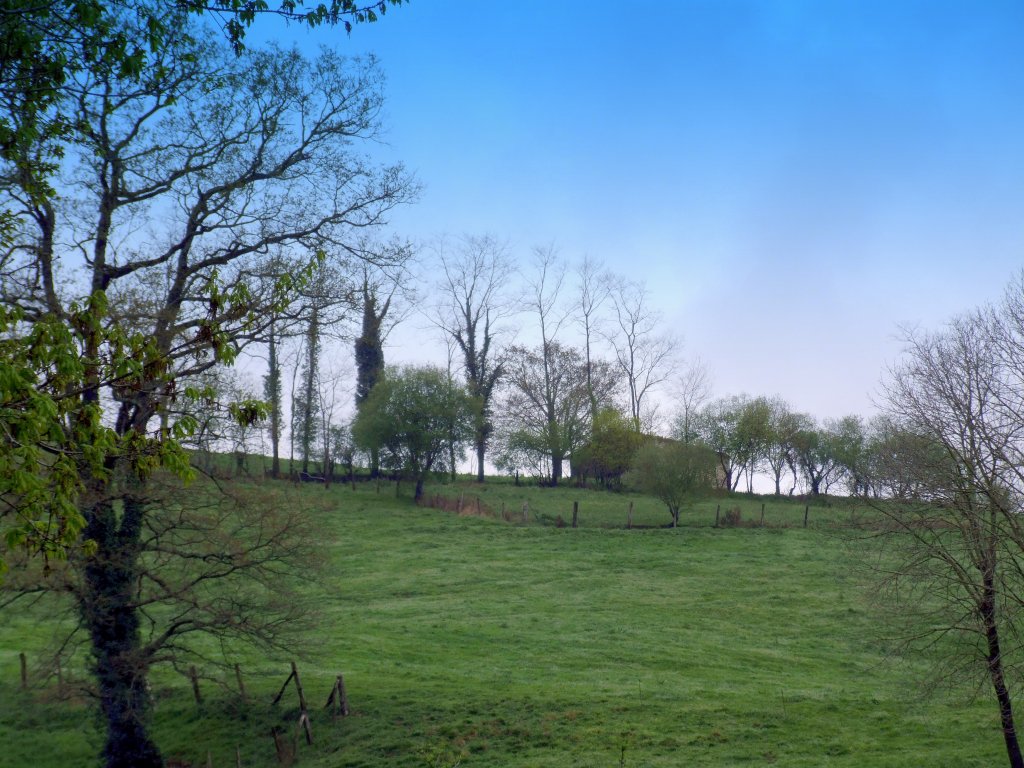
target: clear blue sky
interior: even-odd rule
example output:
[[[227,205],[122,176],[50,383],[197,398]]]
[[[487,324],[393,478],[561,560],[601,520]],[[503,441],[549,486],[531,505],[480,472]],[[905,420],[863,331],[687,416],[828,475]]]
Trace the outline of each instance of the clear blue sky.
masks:
[[[999,296],[1010,276],[1024,265],[1024,2],[913,2],[861,0],[713,0],[652,3],[413,0],[376,24],[313,34],[272,23],[259,28],[310,49],[323,42],[350,53],[377,52],[388,75],[388,154],[403,160],[426,186],[421,204],[392,217],[397,232],[421,240],[440,233],[489,233],[508,240],[524,260],[533,244],[555,244],[570,261],[589,253],[620,273],[646,279],[670,327],[685,338],[687,355],[701,355],[710,365],[717,393],[783,394],[795,407],[825,417],[871,410],[869,395],[899,348],[894,338],[900,322],[936,326],[950,315]]]

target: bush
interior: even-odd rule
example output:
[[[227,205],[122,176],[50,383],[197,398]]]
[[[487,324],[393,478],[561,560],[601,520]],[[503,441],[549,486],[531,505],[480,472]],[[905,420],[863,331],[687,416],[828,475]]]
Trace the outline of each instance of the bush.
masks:
[[[731,508],[726,510],[724,514],[721,516],[719,524],[722,527],[737,527],[742,525],[742,517],[740,508],[736,505]]]

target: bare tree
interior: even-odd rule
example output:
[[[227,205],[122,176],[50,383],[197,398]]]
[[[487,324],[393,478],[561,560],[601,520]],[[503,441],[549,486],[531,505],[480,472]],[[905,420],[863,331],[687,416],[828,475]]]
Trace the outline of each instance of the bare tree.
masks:
[[[650,307],[647,290],[636,283],[624,282],[612,292],[617,330],[608,338],[614,347],[616,361],[625,382],[629,410],[636,432],[653,428],[653,412],[650,405],[649,396],[659,385],[671,377],[675,369],[673,357],[677,346],[675,339],[658,331],[661,315]]]
[[[710,374],[705,363],[699,357],[685,366],[680,376],[674,382],[674,398],[676,405],[673,433],[676,438],[687,445],[700,437],[697,429],[699,412],[711,396],[712,388]]]
[[[329,487],[333,479],[334,464],[340,458],[346,458],[338,455],[337,451],[344,453],[344,433],[339,431],[342,426],[339,422],[343,393],[351,397],[350,390],[342,383],[351,376],[351,369],[337,362],[333,364],[328,363],[318,367],[317,383],[319,410],[319,431],[321,439],[320,447],[322,471],[325,487]]]
[[[587,368],[579,351],[553,341],[539,347],[529,348],[515,346],[509,350],[505,397],[502,403],[503,453],[506,467],[515,464],[518,457],[523,457],[546,476],[548,482],[556,486],[563,476],[564,464],[590,437],[590,395],[587,382]],[[590,382],[600,405],[609,405],[616,388],[616,376],[612,364],[592,361]]]
[[[587,371],[587,385],[592,422],[598,411],[598,402],[592,380],[593,344],[595,337],[601,334],[600,311],[611,296],[611,277],[600,264],[589,257],[585,257],[577,268],[576,321],[583,335],[585,360]]]
[[[1011,680],[1018,678],[1024,661],[1019,610],[1024,601],[1024,521],[1024,328],[1020,314],[1022,282],[1018,279],[1000,307],[956,318],[940,333],[908,332],[904,359],[891,370],[884,391],[887,420],[908,438],[891,443],[887,460],[898,464],[904,485],[913,493],[877,505],[887,521],[895,558],[887,583],[898,612],[911,621],[908,634],[910,647],[934,647],[934,639],[942,637],[947,672],[983,669],[995,695],[1010,767],[1024,766],[1016,728]]]
[[[483,482],[486,449],[493,430],[492,415],[492,401],[496,386],[504,372],[502,351],[495,347],[500,321],[513,311],[506,292],[513,268],[505,245],[488,236],[478,237],[463,236],[453,252],[446,249],[444,242],[438,245],[437,254],[443,273],[439,288],[443,298],[437,322],[447,338],[453,340],[461,355],[467,389],[477,408],[473,440],[477,461],[477,481]]]
[[[547,455],[551,461],[548,472],[552,484],[557,484],[562,475],[563,463],[570,450],[564,436],[566,422],[559,406],[565,401],[566,391],[577,392],[577,383],[566,384],[576,376],[572,365],[562,365],[563,347],[555,340],[567,317],[558,307],[566,270],[553,247],[535,247],[533,253],[533,272],[527,279],[526,301],[531,311],[536,313],[541,339],[538,352],[528,352],[525,347],[519,346],[509,351],[510,364],[514,360],[516,371],[510,371],[510,404],[521,416],[521,421],[529,416],[530,427],[506,430],[507,434],[543,436],[548,449],[540,451],[539,455]],[[506,440],[505,449],[506,456],[510,455],[510,443]],[[505,425],[513,424],[507,409]],[[575,416],[572,420],[574,434],[576,422]],[[527,449],[526,454],[538,453]],[[576,407],[568,409],[575,414]],[[523,401],[517,404],[519,396]]]
[[[526,276],[526,303],[530,311],[536,313],[542,345],[555,342],[568,316],[559,306],[566,276],[566,266],[560,259],[554,247],[538,247],[533,248],[532,273]]]
[[[94,570],[112,568],[124,561],[106,562],[111,553],[77,554],[68,561],[44,564],[26,560],[18,551],[2,586],[0,607],[45,592],[59,596],[71,616],[61,626],[73,628],[58,646],[76,648],[84,644],[94,650],[98,640],[119,647],[119,663],[134,665],[132,670],[100,672],[98,695],[109,698],[124,675],[144,686],[146,667],[165,663],[184,673],[192,663],[209,670],[230,665],[247,646],[265,653],[297,649],[316,609],[302,593],[302,578],[316,571],[319,560],[311,511],[293,495],[285,500],[282,490],[267,487],[225,486],[200,477],[185,487],[178,478],[159,472],[146,483],[146,514],[139,517],[134,545],[138,553],[132,589],[123,595],[121,609],[134,617],[132,638],[123,637],[124,620],[114,621],[93,577]],[[140,717],[143,713],[124,712],[121,717]]]

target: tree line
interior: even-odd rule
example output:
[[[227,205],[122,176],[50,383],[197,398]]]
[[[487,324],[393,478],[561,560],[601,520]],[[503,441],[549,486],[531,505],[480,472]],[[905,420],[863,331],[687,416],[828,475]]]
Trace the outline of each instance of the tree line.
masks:
[[[661,437],[706,446],[716,457],[718,486],[753,492],[756,476],[771,480],[775,495],[836,494],[880,498],[909,492],[898,466],[888,459],[907,437],[890,418],[850,416],[822,421],[793,407],[781,397],[738,395],[712,399],[710,373],[700,361],[682,361],[680,340],[663,330],[664,321],[642,284],[605,271],[590,258],[572,267],[552,249],[534,248],[533,258],[518,269],[508,246],[492,236],[465,236],[418,248],[407,244],[388,262],[402,268],[385,282],[355,284],[335,290],[338,301],[314,306],[297,299],[288,329],[278,329],[277,346],[288,333],[296,343],[291,369],[291,451],[300,472],[308,473],[311,460],[329,482],[339,461],[349,473],[360,459],[374,476],[383,467],[390,472],[411,471],[421,488],[423,460],[411,457],[392,434],[376,434],[366,424],[384,425],[378,417],[360,417],[364,409],[394,408],[369,396],[378,382],[390,377],[398,388],[434,380],[437,403],[421,398],[423,429],[445,403],[455,409],[442,415],[450,427],[442,449],[429,462],[430,471],[454,473],[470,452],[480,483],[489,464],[505,474],[523,474],[551,486],[566,481],[618,488],[645,438]],[[445,364],[417,367],[384,364],[385,335],[418,304],[447,350]],[[349,402],[337,395],[344,383],[338,375],[319,379],[320,336],[330,331],[354,345],[355,410],[338,407]],[[282,365],[271,338],[263,393],[271,406],[272,473],[279,475],[280,414],[287,410],[280,388]],[[434,282],[413,280],[418,259],[441,277]],[[315,284],[329,284],[321,271]]]

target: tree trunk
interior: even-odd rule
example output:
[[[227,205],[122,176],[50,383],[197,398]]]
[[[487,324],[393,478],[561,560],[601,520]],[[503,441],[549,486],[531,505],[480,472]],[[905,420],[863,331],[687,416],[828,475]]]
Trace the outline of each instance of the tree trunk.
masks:
[[[97,550],[88,560],[84,569],[84,587],[79,603],[79,611],[84,625],[89,633],[101,712],[106,726],[106,740],[102,754],[107,768],[159,768],[163,763],[159,750],[148,735],[146,723],[151,703],[146,683],[147,663],[141,655],[138,611],[133,599],[138,576],[138,560],[144,504],[138,498],[125,497],[120,523],[110,501],[97,502],[87,513],[87,524],[82,536],[96,542]]]
[[[423,497],[425,478],[425,474],[421,474],[417,476],[414,494],[414,501],[419,502]]]
[[[276,479],[280,477],[280,458],[279,451],[280,447],[282,408],[281,373],[277,350],[277,340],[273,318],[269,329],[268,348],[268,371],[266,391],[269,396],[271,411],[270,426],[272,450],[271,476]]]
[[[369,468],[369,475],[371,479],[380,479],[380,467],[379,450],[376,448],[371,448],[369,452],[370,467]]]
[[[485,480],[484,471],[484,465],[486,445],[485,437],[478,436],[476,445],[477,463],[477,481],[482,484]]]
[[[1010,766],[1012,768],[1024,768],[1024,761],[1016,733],[1011,696],[1006,684],[1002,665],[1000,641],[996,618],[994,575],[991,571],[984,575],[984,595],[981,608],[985,629],[987,646],[987,663],[991,680],[999,706],[1001,725]]]
[[[552,465],[551,469],[552,485],[557,486],[562,476],[563,468],[563,457],[552,455]]]

